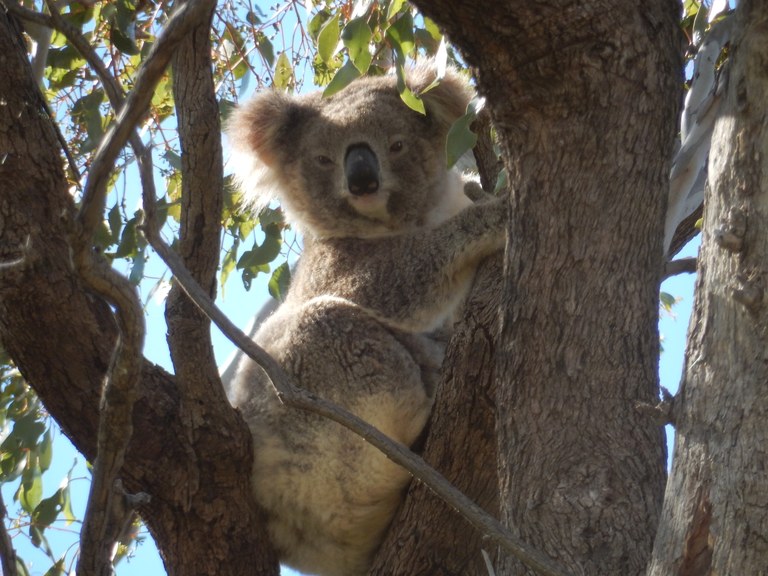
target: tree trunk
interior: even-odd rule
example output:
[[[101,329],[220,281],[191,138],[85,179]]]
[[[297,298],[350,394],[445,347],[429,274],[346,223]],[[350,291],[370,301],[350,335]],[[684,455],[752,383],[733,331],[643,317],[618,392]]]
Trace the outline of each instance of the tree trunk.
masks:
[[[109,306],[85,291],[70,264],[68,225],[76,212],[62,167],[61,146],[32,75],[17,24],[0,8],[0,150],[0,289],[0,339],[21,371],[75,446],[90,460],[95,456],[100,390],[116,338],[116,328]],[[277,574],[277,561],[269,547],[250,492],[251,441],[247,428],[221,394],[205,399],[208,419],[202,423],[189,417],[190,411],[182,412],[181,392],[174,378],[158,367],[145,362],[134,417],[134,433],[126,459],[123,478],[129,490],[147,492],[153,499],[141,512],[157,542],[170,574]],[[215,443],[215,457],[200,450],[200,446]]]
[[[664,487],[664,441],[661,429],[634,409],[637,402],[654,402],[657,397],[658,287],[661,269],[661,232],[681,83],[677,3],[661,0],[643,6],[633,2],[505,2],[444,3],[421,0],[416,3],[443,27],[478,73],[480,89],[488,98],[505,156],[511,184],[509,240],[502,302],[503,328],[496,350],[498,385],[496,407],[502,519],[528,542],[575,570],[590,574],[638,574],[644,572],[651,551]],[[528,573],[517,561],[503,559],[496,574]]]
[[[768,314],[764,299],[768,257],[768,129],[768,12],[764,3],[746,0],[739,3],[731,46],[727,95],[713,134],[694,312],[691,320],[684,378],[674,404],[676,435],[673,466],[649,575],[765,574],[768,567],[768,426]]]

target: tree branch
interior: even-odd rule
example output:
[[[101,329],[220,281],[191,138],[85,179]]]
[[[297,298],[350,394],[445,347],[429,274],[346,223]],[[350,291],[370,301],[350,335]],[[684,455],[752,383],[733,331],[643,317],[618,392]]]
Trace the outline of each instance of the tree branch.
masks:
[[[697,258],[693,257],[688,258],[683,258],[671,261],[665,264],[662,276],[662,281],[667,279],[673,276],[685,273],[696,273],[697,269]]]

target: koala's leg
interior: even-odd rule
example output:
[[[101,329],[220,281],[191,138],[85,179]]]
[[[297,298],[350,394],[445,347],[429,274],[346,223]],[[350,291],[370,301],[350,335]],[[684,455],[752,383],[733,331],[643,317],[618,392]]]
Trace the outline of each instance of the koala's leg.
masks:
[[[254,436],[254,493],[258,502],[267,510],[270,534],[284,562],[310,574],[364,574],[402,498],[403,491],[411,476],[358,436],[334,422],[311,413],[288,408],[280,404],[263,379],[253,381],[247,389],[253,398],[242,400],[241,408]],[[344,407],[370,423],[395,440],[410,446],[416,440],[427,421],[433,400],[422,377],[435,369],[438,359],[429,341],[405,335],[396,335],[361,308],[341,300],[318,298],[289,312],[278,313],[264,325],[263,334],[280,335],[277,348],[262,343],[294,379],[298,385]]]

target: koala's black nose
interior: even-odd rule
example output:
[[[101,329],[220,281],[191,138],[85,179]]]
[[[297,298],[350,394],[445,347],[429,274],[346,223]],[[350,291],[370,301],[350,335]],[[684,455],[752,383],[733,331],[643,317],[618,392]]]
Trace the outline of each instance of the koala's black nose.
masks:
[[[374,193],[379,189],[379,166],[377,158],[373,151],[366,144],[356,144],[351,146],[347,149],[344,167],[345,167],[345,174],[348,188],[351,194],[359,196]]]

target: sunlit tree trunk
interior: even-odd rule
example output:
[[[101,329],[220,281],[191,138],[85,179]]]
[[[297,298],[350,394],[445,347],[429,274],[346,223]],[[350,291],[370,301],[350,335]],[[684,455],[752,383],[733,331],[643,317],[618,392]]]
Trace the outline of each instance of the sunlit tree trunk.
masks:
[[[765,574],[768,567],[768,325],[765,297],[768,255],[768,134],[768,9],[764,2],[742,1],[738,6],[729,56],[727,95],[713,135],[709,173],[694,311],[691,321],[684,376],[674,408],[676,435],[673,466],[649,575]]]

